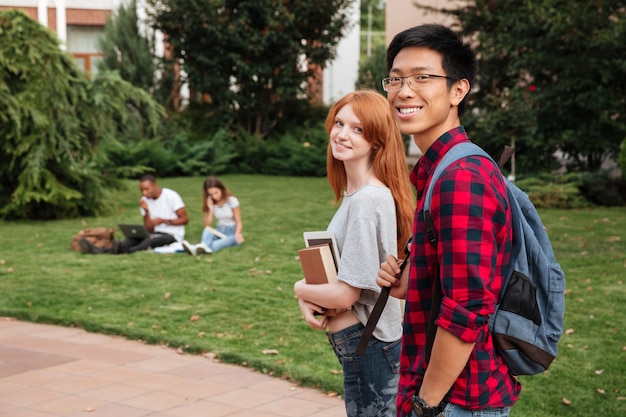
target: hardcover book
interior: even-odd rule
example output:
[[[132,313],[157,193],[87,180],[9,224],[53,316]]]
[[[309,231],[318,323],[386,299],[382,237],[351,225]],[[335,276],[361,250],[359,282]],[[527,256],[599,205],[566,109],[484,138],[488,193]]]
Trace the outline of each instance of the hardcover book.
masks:
[[[320,245],[316,246],[311,246],[298,251],[306,283],[313,284],[332,283],[337,281],[337,273],[331,251],[329,245]]]
[[[299,250],[299,256],[305,280],[308,284],[320,284],[337,282],[338,256],[338,251],[336,251],[336,243],[333,235],[326,232],[305,232],[305,238],[306,248]],[[323,314],[327,316],[333,316],[344,310],[328,309]],[[318,244],[311,244],[314,242]]]
[[[340,257],[338,248],[334,233],[327,231],[309,231],[303,233],[303,237],[307,248],[311,246],[327,245],[330,247],[333,258],[335,268],[338,272],[339,265],[339,261]]]

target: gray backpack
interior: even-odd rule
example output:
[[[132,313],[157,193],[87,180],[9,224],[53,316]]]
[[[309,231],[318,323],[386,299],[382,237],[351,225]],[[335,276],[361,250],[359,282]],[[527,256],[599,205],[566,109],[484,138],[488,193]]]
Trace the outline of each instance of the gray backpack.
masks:
[[[557,345],[564,328],[564,299],[565,281],[564,272],[556,261],[548,235],[535,208],[526,193],[505,178],[508,196],[512,212],[513,241],[511,259],[494,313],[489,319],[489,328],[492,333],[497,351],[509,368],[511,375],[533,375],[545,371],[557,355]],[[436,243],[436,235],[430,214],[430,207],[432,196],[432,188],[446,168],[452,163],[468,156],[483,156],[497,165],[487,153],[475,144],[468,142],[463,142],[452,147],[435,169],[425,194],[424,215],[427,225],[427,234],[432,243]]]

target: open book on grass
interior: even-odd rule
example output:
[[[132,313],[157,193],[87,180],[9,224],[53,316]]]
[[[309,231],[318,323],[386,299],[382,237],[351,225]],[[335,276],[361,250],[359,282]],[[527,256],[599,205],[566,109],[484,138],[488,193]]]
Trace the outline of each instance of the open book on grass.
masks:
[[[213,234],[221,239],[228,237],[225,234],[210,226],[205,226],[205,230],[212,233]]]

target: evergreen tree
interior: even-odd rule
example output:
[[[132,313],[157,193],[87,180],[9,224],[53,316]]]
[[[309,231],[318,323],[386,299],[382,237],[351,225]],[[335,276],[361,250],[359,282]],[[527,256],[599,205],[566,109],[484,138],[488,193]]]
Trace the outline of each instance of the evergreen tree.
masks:
[[[382,88],[381,80],[387,76],[386,57],[386,51],[387,47],[383,44],[378,44],[373,48],[371,57],[362,57],[360,61],[359,74],[356,84],[356,88],[366,88],[373,89],[384,95],[387,95]]]
[[[4,40],[0,43],[0,147],[2,154],[0,169],[0,217],[7,218],[49,219],[98,214],[108,207],[107,189],[119,184],[115,170],[104,172],[99,166],[99,144],[107,142],[112,143],[130,127],[142,126],[143,133],[154,132],[157,128],[164,111],[146,93],[111,73],[98,74],[92,81],[77,67],[72,56],[60,49],[58,37],[20,11],[11,10],[0,13],[0,31]],[[118,169],[132,171],[132,166]]]
[[[99,40],[99,48],[104,55],[98,66],[99,71],[118,71],[122,79],[149,92],[154,92],[155,86],[155,72],[158,68],[155,64],[154,47],[154,34],[147,36],[140,31],[139,22],[136,6],[136,0],[132,0],[127,5],[121,4],[112,17],[107,20],[104,36]]]

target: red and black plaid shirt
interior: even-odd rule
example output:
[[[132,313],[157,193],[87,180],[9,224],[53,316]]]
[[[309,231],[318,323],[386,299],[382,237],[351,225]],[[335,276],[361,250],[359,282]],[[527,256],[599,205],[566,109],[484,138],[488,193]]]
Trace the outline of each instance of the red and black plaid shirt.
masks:
[[[509,263],[511,252],[511,221],[505,184],[497,166],[483,157],[471,156],[460,160],[448,167],[433,190],[431,214],[437,237],[436,247],[427,239],[422,197],[435,167],[450,148],[460,142],[469,141],[462,125],[441,136],[429,149],[412,171],[411,180],[417,190],[417,204],[411,253],[411,268],[406,300],[398,402],[398,417],[410,416],[410,397],[421,385],[427,364],[425,360],[426,335],[431,311],[436,265],[439,264],[443,296],[440,313],[434,324],[449,331],[464,341],[476,343],[466,366],[444,400],[468,409],[475,410],[513,406],[519,395],[522,386],[508,372],[508,368],[496,354],[488,325],[489,316],[493,313],[503,280],[504,267]]]

